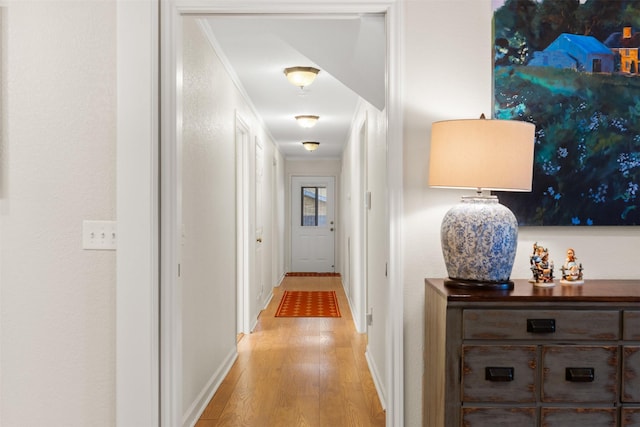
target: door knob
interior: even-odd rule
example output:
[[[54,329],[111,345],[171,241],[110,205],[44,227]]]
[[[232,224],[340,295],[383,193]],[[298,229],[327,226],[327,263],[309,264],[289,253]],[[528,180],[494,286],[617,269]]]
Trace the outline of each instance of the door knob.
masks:
[[[256,241],[260,243],[262,242],[262,238],[257,238]]]
[[[334,229],[333,227],[329,229],[331,230],[329,231],[332,231],[333,233]]]

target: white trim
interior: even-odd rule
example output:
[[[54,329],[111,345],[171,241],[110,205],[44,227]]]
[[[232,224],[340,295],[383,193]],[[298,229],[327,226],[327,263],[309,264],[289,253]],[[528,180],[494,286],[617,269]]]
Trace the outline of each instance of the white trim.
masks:
[[[160,229],[160,369],[160,425],[164,427],[176,427],[183,418],[182,395],[182,296],[180,278],[182,220],[181,203],[182,176],[181,172],[182,158],[182,69],[182,30],[181,19],[177,11],[168,2],[162,1],[160,5],[160,45],[161,55],[160,86],[161,98],[160,111],[161,125],[160,150],[161,154],[160,163],[161,220]]]
[[[159,7],[155,0],[118,3],[117,14],[117,196],[118,242],[116,276],[116,407],[115,422],[117,426],[157,426],[159,422],[159,269],[158,150],[159,129],[158,116],[158,79]]]
[[[281,14],[289,16],[296,14],[308,15],[312,14],[322,18],[324,13],[328,17],[333,17],[337,14],[387,13],[390,8],[395,7],[395,0],[375,0],[363,1],[353,0],[342,2],[324,2],[317,0],[309,0],[293,2],[284,0],[277,0],[270,2],[266,2],[259,0],[161,0],[170,1],[181,14],[239,14]]]
[[[357,333],[363,333],[365,332],[360,332],[357,327],[357,311],[354,307],[352,300],[353,299],[348,296],[346,297],[352,317],[352,320]],[[344,281],[341,280],[342,287],[346,295],[346,289],[344,285]]]
[[[187,409],[180,425],[185,426],[195,426],[199,418],[231,369],[238,357],[238,353],[235,349],[229,353],[223,364],[211,377],[192,405]]]
[[[389,313],[387,368],[389,395],[386,426],[404,426],[404,277],[403,273],[404,261],[402,238],[403,210],[403,108],[402,91],[403,71],[402,66],[404,59],[402,32],[404,28],[402,6],[397,3],[388,8],[387,19],[388,42],[387,77],[387,107],[388,129],[387,140],[388,146],[387,169],[389,220],[389,298],[391,309]]]
[[[387,406],[386,401],[386,392],[383,386],[382,380],[377,367],[374,360],[370,355],[370,353],[367,349],[365,352],[365,358],[374,383],[375,388],[383,410],[386,410]]]
[[[236,256],[237,263],[236,268],[237,311],[236,328],[238,333],[250,334],[252,328],[250,317],[250,304],[249,300],[250,288],[250,258],[249,254],[251,230],[250,231],[249,174],[250,163],[249,158],[251,134],[248,122],[236,110],[235,117],[235,128],[234,132],[236,156],[236,244],[237,251]]]
[[[368,176],[369,170],[368,163],[369,159],[368,146],[368,114],[366,110],[363,118],[355,130],[357,137],[357,150],[359,159],[358,182],[358,213],[360,255],[359,259],[360,275],[359,288],[360,297],[358,302],[360,307],[358,321],[356,325],[358,332],[364,333],[368,333],[367,315],[369,311],[369,249],[368,245],[369,239],[369,208],[366,201],[366,197],[369,183]]]
[[[269,295],[264,304],[261,310],[261,311],[266,309],[268,307],[272,300],[274,296],[272,289],[269,293]]]

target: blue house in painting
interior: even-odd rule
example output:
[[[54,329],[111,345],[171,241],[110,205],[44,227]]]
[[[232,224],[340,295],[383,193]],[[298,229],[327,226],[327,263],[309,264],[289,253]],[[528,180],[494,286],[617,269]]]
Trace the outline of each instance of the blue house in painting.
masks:
[[[609,48],[592,36],[586,36],[563,33],[543,51],[539,52],[534,52],[533,58],[529,61],[528,65],[533,66],[542,66],[558,68],[564,68],[596,73],[602,72],[606,73],[610,73],[614,71],[614,54]]]

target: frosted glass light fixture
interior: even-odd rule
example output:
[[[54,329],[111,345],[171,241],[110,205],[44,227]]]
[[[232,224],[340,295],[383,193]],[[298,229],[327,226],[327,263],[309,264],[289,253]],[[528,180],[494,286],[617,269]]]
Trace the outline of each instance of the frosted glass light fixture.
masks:
[[[535,126],[524,121],[484,119],[484,115],[478,120],[453,120],[436,122],[432,124],[429,173],[429,186],[434,187],[477,189],[476,196],[463,196],[461,202],[446,213],[441,226],[441,245],[449,279],[444,282],[449,286],[482,289],[513,289],[513,283],[510,278],[516,252],[518,225],[514,214],[506,207],[498,203],[497,195],[483,195],[482,190],[517,191],[531,191],[532,182]]]
[[[307,151],[314,151],[318,149],[320,144],[319,142],[313,141],[306,141],[302,143],[302,144]]]
[[[320,70],[316,68],[312,67],[297,66],[295,67],[284,68],[284,73],[291,84],[298,87],[303,88],[311,84],[315,79]]]
[[[319,118],[319,116],[315,115],[296,115],[295,118],[297,122],[301,127],[306,128],[310,128],[316,125],[317,122]]]

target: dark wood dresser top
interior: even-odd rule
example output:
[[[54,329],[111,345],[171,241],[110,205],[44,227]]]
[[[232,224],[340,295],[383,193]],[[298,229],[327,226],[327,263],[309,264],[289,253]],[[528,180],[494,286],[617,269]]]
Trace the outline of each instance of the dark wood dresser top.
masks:
[[[535,286],[526,279],[513,279],[515,285],[513,290],[473,290],[448,287],[444,285],[444,279],[429,278],[425,280],[450,302],[496,302],[500,301],[519,302],[559,302],[563,301],[580,302],[613,302],[640,303],[640,280],[591,280],[585,279],[584,284],[578,285],[570,284],[561,284],[559,280],[555,281],[555,286],[546,288]]]

